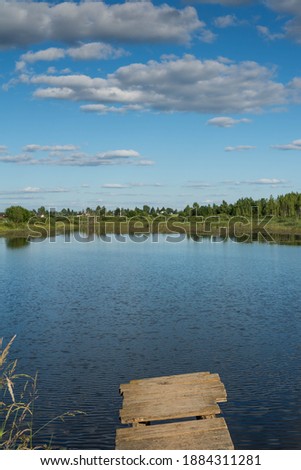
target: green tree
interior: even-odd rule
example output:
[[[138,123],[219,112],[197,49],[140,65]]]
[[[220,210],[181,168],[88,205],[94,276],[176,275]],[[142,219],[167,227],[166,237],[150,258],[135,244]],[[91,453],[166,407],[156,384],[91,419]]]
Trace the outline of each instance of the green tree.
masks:
[[[5,214],[7,218],[13,222],[18,223],[23,223],[28,221],[32,215],[32,212],[26,209],[21,206],[10,206],[10,207],[6,209]]]
[[[147,215],[151,214],[150,213],[150,209],[151,210],[149,206],[145,204],[144,206],[143,204],[143,212]]]

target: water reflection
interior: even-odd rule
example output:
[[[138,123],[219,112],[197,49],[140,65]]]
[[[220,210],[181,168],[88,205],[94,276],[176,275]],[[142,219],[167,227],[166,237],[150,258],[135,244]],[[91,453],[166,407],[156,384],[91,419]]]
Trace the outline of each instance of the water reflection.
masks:
[[[19,249],[27,247],[31,244],[30,243],[27,238],[8,238],[4,241],[6,241],[6,247],[9,249]]]
[[[273,237],[276,243],[279,244],[296,245],[300,245],[301,243],[301,235],[299,234],[273,234]]]
[[[52,243],[56,242],[57,237],[64,238],[64,242],[69,243],[74,240],[80,243],[87,243],[97,241],[110,243],[116,241],[122,243],[129,241],[136,243],[147,242],[147,241],[154,242],[165,241],[176,244],[182,242],[186,239],[198,243],[209,243],[218,244],[228,242],[243,244],[250,244],[255,243],[275,245],[290,245],[301,246],[301,234],[272,234],[273,241],[267,241],[261,236],[255,233],[246,237],[236,236],[233,234],[228,235],[224,234],[215,235],[201,234],[170,234],[166,233],[162,234],[137,232],[128,234],[119,232],[103,231],[88,230],[73,231],[67,230],[62,233],[51,232],[48,237],[40,237],[14,238],[5,238],[6,248],[13,249],[28,247],[31,242],[38,243],[47,240]]]

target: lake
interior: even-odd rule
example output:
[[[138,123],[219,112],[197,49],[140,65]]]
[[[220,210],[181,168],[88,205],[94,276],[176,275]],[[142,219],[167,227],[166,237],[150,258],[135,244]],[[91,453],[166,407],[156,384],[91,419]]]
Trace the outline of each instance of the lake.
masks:
[[[69,243],[61,236],[39,242],[0,239],[0,335],[6,342],[17,333],[11,356],[19,360],[18,371],[33,374],[38,371],[38,399],[35,406],[35,427],[39,427],[59,414],[69,410],[82,410],[87,414],[53,422],[40,433],[37,443],[51,441],[51,445],[72,449],[113,449],[121,399],[118,392],[119,385],[131,379],[203,371],[218,372],[228,391],[228,402],[221,405],[236,449],[301,449],[301,298],[300,293],[301,247],[259,243],[211,242],[205,238],[201,243],[188,238],[179,243],[167,243],[163,234],[155,244],[150,239],[136,244],[128,236],[124,243],[113,238],[111,244],[99,238],[81,243],[71,238]]]

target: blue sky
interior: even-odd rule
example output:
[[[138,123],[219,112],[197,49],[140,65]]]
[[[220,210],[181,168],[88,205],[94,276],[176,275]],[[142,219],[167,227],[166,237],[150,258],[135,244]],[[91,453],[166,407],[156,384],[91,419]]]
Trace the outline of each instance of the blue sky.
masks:
[[[104,204],[108,208],[149,205],[181,208],[196,201],[201,204],[231,202],[245,196],[257,198],[301,190],[301,2],[297,0],[214,0],[151,2],[86,1],[80,2],[0,1],[0,99],[1,107],[0,150],[0,211],[16,203],[28,208],[48,207],[81,209]]]

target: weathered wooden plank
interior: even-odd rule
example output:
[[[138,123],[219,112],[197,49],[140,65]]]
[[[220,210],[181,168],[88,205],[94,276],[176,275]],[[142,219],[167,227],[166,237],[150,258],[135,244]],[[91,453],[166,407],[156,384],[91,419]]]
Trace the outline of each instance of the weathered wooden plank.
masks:
[[[199,396],[200,398],[209,397],[216,400],[218,402],[223,402],[227,400],[227,396],[225,388],[220,382],[211,386],[207,385],[202,387],[196,384],[188,385],[187,384],[176,387],[170,385],[154,387],[149,388],[145,390],[132,390],[134,389],[125,390],[123,394],[123,407],[124,407],[133,402],[143,402],[151,400],[151,401],[155,402],[162,399],[162,395],[164,394],[164,399],[175,400],[193,396]]]
[[[207,388],[212,386],[223,385],[219,378],[211,377],[207,379],[202,379],[196,380],[189,382],[170,382],[138,384],[131,384],[133,383],[124,384],[119,388],[124,394],[124,391],[128,391],[132,390],[136,393],[143,393],[149,390],[153,391],[160,387],[178,388],[188,386],[195,386]]]
[[[123,450],[186,450],[190,449],[201,450],[232,450],[234,447],[228,430],[225,422],[223,418],[217,418],[210,420],[205,420],[163,424],[138,428],[118,429],[116,437],[116,449]]]
[[[218,414],[221,412],[219,407],[214,400],[201,401],[199,398],[195,399],[193,398],[181,401],[167,402],[163,399],[159,402],[149,402],[140,404],[138,403],[120,410],[120,417],[121,423],[126,424],[136,422],[144,422],[164,420],[174,419],[197,416],[205,416]]]
[[[134,387],[148,387],[160,385],[177,385],[193,383],[201,383],[209,381],[219,381],[220,383],[220,378],[218,374],[210,374],[210,372],[196,372],[198,373],[190,374],[174,375],[161,377],[157,377],[146,379],[132,380],[126,384],[121,384],[119,390],[122,395],[124,390],[128,390]]]
[[[202,420],[196,420],[182,421],[163,424],[157,424],[149,426],[142,426],[138,428],[128,427],[117,429],[116,439],[122,438],[123,440],[132,439],[144,439],[145,437],[154,438],[162,435],[162,431],[171,436],[179,434],[182,435],[196,431],[200,431],[205,432],[220,429],[226,429],[227,427],[225,419],[221,417],[209,420],[206,419]]]
[[[120,392],[123,396],[123,407],[120,411],[120,419],[123,424],[131,424],[136,427],[117,430],[116,439],[116,449],[203,449],[222,450],[233,449],[233,444],[224,419],[214,416],[220,413],[220,409],[216,402],[223,402],[227,400],[226,390],[218,375],[207,372],[133,380],[120,386]],[[157,421],[196,417],[213,418],[209,419],[184,421],[175,423],[159,424],[148,426],[139,425],[138,423],[149,423]]]
[[[165,376],[154,377],[141,379],[134,379],[129,382],[134,384],[144,383],[149,383],[147,384],[153,383],[157,383],[162,381],[171,382],[177,381],[177,382],[181,381],[185,381],[186,382],[192,379],[198,378],[210,375],[214,375],[209,372],[210,371],[206,371],[204,372],[200,372],[185,374],[181,374]]]

